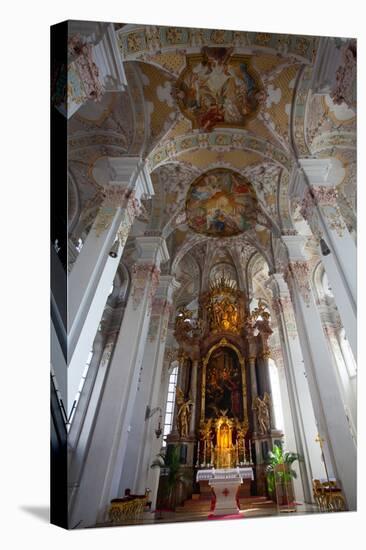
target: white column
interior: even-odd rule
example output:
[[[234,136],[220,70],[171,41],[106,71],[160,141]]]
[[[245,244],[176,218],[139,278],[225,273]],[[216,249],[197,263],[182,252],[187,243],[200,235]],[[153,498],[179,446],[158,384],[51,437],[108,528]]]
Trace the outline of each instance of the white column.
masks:
[[[320,37],[313,71],[312,72],[312,81],[311,86],[313,93],[328,94],[330,93],[335,84],[337,70],[341,63],[342,59],[342,50],[334,37]]]
[[[198,359],[192,359],[192,366],[191,385],[190,390],[191,394],[191,398],[193,402],[190,425],[190,435],[195,438],[195,420],[197,408],[197,404],[198,390],[197,386],[198,368],[199,363]]]
[[[305,242],[304,238],[297,236],[282,237],[288,247],[290,262],[287,277],[291,287],[295,308],[296,321],[300,336],[300,342],[302,350],[316,419],[320,435],[325,439],[324,451],[330,476],[335,475],[342,486],[345,495],[349,510],[356,510],[356,448],[347,419],[337,380],[335,369],[323,329],[319,312],[310,285],[308,263],[303,251]]]
[[[274,360],[276,365],[278,375],[284,424],[284,446],[286,451],[297,453],[302,456],[301,449],[298,449],[296,438],[292,412],[287,384],[284,362],[282,351],[271,349],[271,356]],[[292,465],[297,474],[297,478],[293,480],[295,499],[298,502],[304,502],[305,498],[304,495],[302,475],[300,468],[300,463],[297,461]],[[311,486],[309,483],[309,489],[306,494],[307,496],[307,501],[311,501],[310,490]]]
[[[118,45],[114,25],[109,23],[70,21],[69,26],[68,52],[69,58],[67,76],[69,85],[67,91],[67,97],[57,105],[57,109],[69,119],[88,101],[100,102],[105,92],[119,92],[124,90],[127,84],[122,58]]]
[[[145,471],[146,479],[146,486],[151,489],[150,498],[152,503],[151,507],[153,511],[156,507],[156,506],[160,477],[160,468],[149,468],[156,457],[156,455],[161,451],[162,445],[161,440],[151,437],[151,446],[146,445],[144,451],[143,463],[141,471],[142,480]],[[152,401],[162,408],[163,423],[165,418],[166,408],[166,401],[168,390],[168,385],[170,376],[170,372],[169,368],[171,364],[171,359],[168,352],[164,357],[160,381],[158,381],[158,387],[156,387],[154,393],[156,396],[156,400]]]
[[[303,462],[299,463],[303,485],[305,501],[312,502],[312,480],[325,477],[325,471],[322,463],[320,450],[315,440],[319,429],[317,425],[306,372],[292,303],[288,287],[281,273],[274,273],[267,282],[273,296],[272,307],[277,317],[281,341],[283,346],[282,353],[285,365],[284,374],[286,378],[287,392],[291,409],[291,415],[297,451],[303,458]]]
[[[68,280],[68,410],[70,411],[88,355],[91,349],[103,312],[108,295],[115,276],[122,253],[141,198],[153,196],[153,188],[150,178],[138,157],[104,159],[95,166],[95,176],[104,186],[106,196],[101,206],[96,219],[78,256]],[[119,241],[119,249],[115,258],[108,255],[117,237]]]
[[[348,339],[355,357],[357,357],[357,254],[356,245],[345,224],[337,203],[337,191],[336,186],[341,182],[345,172],[343,167],[338,159],[298,159],[310,185],[310,188],[302,178],[302,185],[297,187],[302,197],[302,204],[301,213],[308,222],[317,240],[324,239],[323,247],[321,247],[322,259]],[[328,250],[324,248],[324,243],[328,246]]]
[[[175,281],[173,276],[165,275],[160,277],[160,282],[153,301],[149,330],[142,363],[140,380],[133,412],[130,432],[128,436],[127,450],[120,483],[120,493],[122,494],[127,487],[136,493],[142,494],[148,486],[147,481],[150,466],[153,458],[150,460],[151,451],[156,440],[161,445],[161,438],[157,439],[155,432],[161,415],[161,426],[163,430],[163,421],[162,410],[158,402],[167,334],[167,330],[171,308],[172,294],[179,284]]]
[[[158,284],[160,263],[168,260],[169,256],[165,242],[161,237],[137,237],[138,245],[142,255],[133,267],[131,290],[121,327],[107,375],[88,451],[86,455],[83,471],[71,515],[71,524],[76,524],[81,521],[81,527],[93,526],[98,521],[105,521],[108,508],[111,499],[119,496],[119,483],[126,449],[126,445],[132,419],[133,406],[135,401],[138,383],[139,373],[144,353],[151,312],[151,301]]]

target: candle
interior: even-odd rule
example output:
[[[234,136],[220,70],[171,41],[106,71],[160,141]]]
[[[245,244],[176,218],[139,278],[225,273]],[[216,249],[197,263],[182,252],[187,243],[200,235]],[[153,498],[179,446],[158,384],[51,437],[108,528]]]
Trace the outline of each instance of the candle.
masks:
[[[197,456],[196,465],[198,468],[199,464],[200,450],[200,442],[198,439],[197,446]]]
[[[252,455],[251,444],[251,440],[249,440],[249,448],[250,462],[252,465]]]
[[[243,456],[244,464],[246,464],[246,452],[245,443],[245,439],[243,439]]]

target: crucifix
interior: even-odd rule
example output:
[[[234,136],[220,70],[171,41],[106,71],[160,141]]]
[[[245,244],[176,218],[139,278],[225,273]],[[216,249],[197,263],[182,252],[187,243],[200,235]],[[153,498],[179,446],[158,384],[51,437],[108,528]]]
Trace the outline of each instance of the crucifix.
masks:
[[[317,436],[315,440],[320,445],[321,453],[322,458],[326,474],[327,481],[328,483],[328,487],[330,482],[327,468],[324,454],[323,449],[323,442],[325,441],[323,437],[322,439],[318,433]]]

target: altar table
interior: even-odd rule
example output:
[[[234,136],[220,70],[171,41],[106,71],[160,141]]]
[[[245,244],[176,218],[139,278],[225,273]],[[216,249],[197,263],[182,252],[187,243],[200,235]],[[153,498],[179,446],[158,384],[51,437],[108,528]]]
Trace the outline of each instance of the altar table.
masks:
[[[237,492],[244,479],[254,479],[253,473],[253,469],[249,467],[236,468],[224,469],[214,469],[198,470],[196,478],[197,481],[208,481],[208,482],[214,493],[215,499],[215,507],[213,511],[213,515],[220,515],[237,514],[239,510],[237,503]]]

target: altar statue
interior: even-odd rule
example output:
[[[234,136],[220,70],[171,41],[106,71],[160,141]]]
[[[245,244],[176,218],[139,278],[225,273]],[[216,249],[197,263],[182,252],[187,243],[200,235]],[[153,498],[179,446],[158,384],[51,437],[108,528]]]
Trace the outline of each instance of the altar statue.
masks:
[[[191,409],[194,403],[189,399],[185,399],[183,391],[177,387],[176,392],[176,402],[178,407],[177,418],[177,424],[178,432],[180,437],[187,437],[189,432],[189,427],[191,415]]]
[[[262,400],[258,395],[254,400],[252,408],[257,414],[258,425],[260,434],[264,435],[270,431],[270,398],[269,393],[265,392]]]

